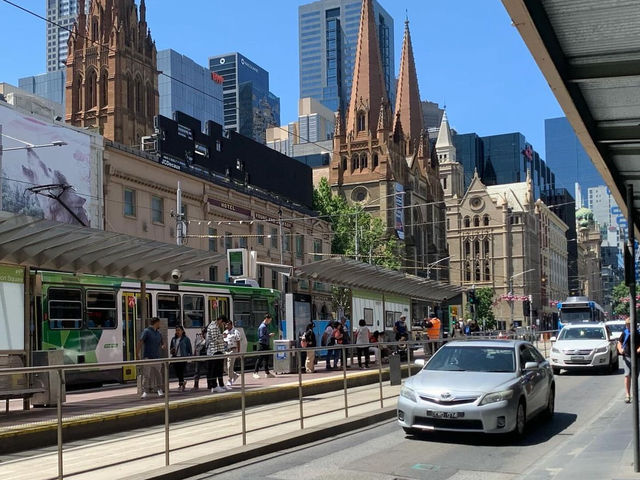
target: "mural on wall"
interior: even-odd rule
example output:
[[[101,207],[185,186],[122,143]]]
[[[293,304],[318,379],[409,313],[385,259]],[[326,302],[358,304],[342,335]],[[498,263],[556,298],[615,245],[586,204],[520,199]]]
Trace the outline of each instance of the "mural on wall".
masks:
[[[2,145],[5,150],[0,156],[2,168],[2,210],[65,223],[101,228],[100,213],[102,202],[96,155],[92,155],[91,135],[60,125],[45,122],[0,105],[0,125],[2,129]],[[61,146],[50,146],[39,148],[21,148],[30,145],[49,145],[61,142]],[[5,151],[17,147],[21,149]]]

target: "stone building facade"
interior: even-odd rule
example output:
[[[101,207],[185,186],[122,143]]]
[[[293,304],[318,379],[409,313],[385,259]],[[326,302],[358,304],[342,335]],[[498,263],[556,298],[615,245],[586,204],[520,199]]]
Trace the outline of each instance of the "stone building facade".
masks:
[[[604,300],[603,296],[602,275],[602,260],[601,247],[602,239],[599,226],[595,223],[593,212],[585,207],[576,210],[576,225],[578,248],[578,276],[581,294],[602,305]]]
[[[79,0],[78,16],[69,39],[66,76],[66,122],[78,127],[96,128],[105,138],[130,146],[139,146],[141,138],[153,132],[153,117],[158,114],[158,78],[155,45],[147,25],[145,0],[141,0],[139,14],[134,0],[95,0],[91,2],[88,16],[85,12],[85,0]]]
[[[349,107],[344,116],[338,111],[334,135],[333,152],[329,172],[329,182],[334,193],[344,196],[351,203],[358,203],[372,215],[380,217],[386,227],[388,235],[397,235],[402,245],[400,253],[405,271],[424,276],[430,264],[447,257],[446,233],[444,227],[445,209],[442,190],[439,180],[439,166],[435,151],[431,149],[424,129],[416,71],[408,22],[406,22],[397,88],[395,108],[391,107],[382,72],[381,59],[371,0],[363,0],[360,26]],[[435,270],[431,278],[446,281],[446,269]]]
[[[105,141],[104,172],[105,230],[128,234],[169,243],[176,243],[176,219],[171,214],[176,211],[177,181],[181,184],[183,211],[187,224],[186,246],[224,254],[228,248],[246,248],[257,252],[259,262],[297,266],[324,258],[322,254],[329,254],[331,246],[331,231],[328,223],[315,217],[314,213],[303,207],[285,202],[280,198],[271,198],[267,191],[256,195],[257,190],[220,177],[207,180],[163,165],[160,157],[139,151],[114,142]],[[313,290],[318,302],[330,302],[328,289],[322,285],[289,285],[287,276],[278,273],[281,269],[258,265],[257,278],[260,286],[286,291],[309,292]],[[228,278],[225,261],[189,273],[189,278],[225,282]]]

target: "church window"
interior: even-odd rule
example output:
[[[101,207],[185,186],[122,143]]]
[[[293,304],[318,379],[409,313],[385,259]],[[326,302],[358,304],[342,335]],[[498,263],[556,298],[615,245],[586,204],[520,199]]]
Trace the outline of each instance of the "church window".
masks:
[[[352,171],[359,169],[359,158],[357,154],[354,154],[352,157]]]
[[[489,263],[490,262],[486,261],[484,263],[484,281],[490,281],[491,279],[491,275]]]
[[[77,75],[74,81],[74,87],[72,90],[72,106],[73,112],[79,112],[82,108],[82,103],[81,99],[83,79],[80,75]]]
[[[442,182],[443,189],[447,190],[447,177],[443,177]]]
[[[343,156],[341,161],[342,163],[341,167],[343,172],[347,170],[347,158]]]
[[[108,73],[105,69],[102,73],[100,85],[101,93],[101,107],[105,107],[107,106],[109,102],[108,97]]]
[[[95,70],[90,70],[88,74],[86,79],[85,86],[86,90],[85,95],[86,110],[90,109],[96,106],[97,102],[97,75]]]
[[[471,268],[469,262],[466,262],[465,267],[465,281],[470,282],[471,280]]]
[[[465,228],[469,228],[470,226],[470,218],[467,216],[465,216],[464,219],[464,226]]]
[[[484,227],[485,226],[489,226],[490,222],[490,218],[489,215],[484,215],[483,220]]]
[[[475,256],[479,256],[480,254],[480,242],[477,240],[475,240],[474,243],[474,254]]]
[[[92,37],[91,37],[94,42],[94,46],[96,41],[97,43],[99,39],[98,24],[98,20],[94,18],[92,22]]]
[[[470,241],[466,240],[464,244],[464,253],[465,257],[469,257],[470,255]]]
[[[479,216],[474,216],[474,227],[476,227],[480,226],[480,221]]]
[[[357,117],[357,132],[364,131],[366,126],[365,123],[365,116],[364,112],[358,112]]]
[[[148,81],[145,88],[146,94],[147,117],[152,117],[156,114],[155,109],[155,98],[154,91],[150,83]]]
[[[484,247],[483,253],[486,258],[489,254],[490,250],[490,243],[488,239],[485,239],[484,242],[483,249]]]
[[[379,162],[378,155],[376,154],[374,154],[373,159],[373,163],[372,168],[374,169],[378,167]]]
[[[125,82],[126,96],[126,107],[131,110],[133,110],[134,106],[134,102],[133,97],[134,97],[133,90],[133,82],[130,76],[127,73]]]
[[[136,76],[135,83],[135,109],[136,113],[143,113],[143,106],[144,102],[142,92],[142,83],[140,78]]]
[[[481,281],[481,273],[480,266],[479,262],[476,262],[475,266],[475,270],[474,275],[475,273],[474,280],[477,281]]]
[[[366,153],[361,156],[361,168],[368,168],[368,157]]]

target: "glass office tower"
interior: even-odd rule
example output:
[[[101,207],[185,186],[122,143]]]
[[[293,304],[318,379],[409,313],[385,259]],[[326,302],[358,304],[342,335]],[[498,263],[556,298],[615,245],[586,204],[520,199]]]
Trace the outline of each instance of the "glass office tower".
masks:
[[[224,124],[225,128],[230,129],[264,144],[266,143],[266,128],[280,126],[280,99],[269,91],[269,76],[268,72],[237,52],[209,57],[209,70],[223,78],[223,96]]]
[[[47,72],[66,70],[66,60],[68,53],[68,49],[67,44],[69,36],[78,14],[78,0],[45,0],[47,7],[46,39],[47,65]],[[88,12],[91,0],[86,0],[85,5],[86,12]]]
[[[222,125],[224,121],[223,112],[223,95],[222,78],[218,79],[206,68],[198,64],[191,59],[171,49],[157,51],[157,69],[166,74],[158,76],[159,106],[159,114],[169,118],[173,118],[173,112],[180,111],[200,120],[203,124],[210,120]]]
[[[339,108],[344,111],[348,105],[351,88],[362,0],[319,0],[299,7],[299,46],[300,98],[311,97],[317,100],[334,112]],[[394,30],[392,17],[374,0],[373,3],[381,54],[385,82],[390,101],[394,106],[395,96]]]

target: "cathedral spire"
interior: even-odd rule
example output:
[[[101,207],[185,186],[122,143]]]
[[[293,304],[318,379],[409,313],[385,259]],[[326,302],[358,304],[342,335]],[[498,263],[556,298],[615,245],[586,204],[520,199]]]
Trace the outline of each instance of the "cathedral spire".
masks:
[[[435,146],[438,154],[438,157],[442,159],[442,163],[449,162],[456,162],[456,149],[452,139],[451,130],[449,124],[447,115],[445,110],[442,118]]]
[[[375,136],[380,106],[382,98],[388,98],[385,85],[374,12],[372,0],[363,0],[362,4],[360,25],[357,43],[350,100],[346,118],[346,132],[348,136],[369,135]]]
[[[405,28],[397,87],[395,113],[401,121],[403,130],[405,135],[408,139],[409,145],[414,145],[419,137],[423,127],[423,121],[420,96],[416,70],[409,28],[408,18],[405,22]]]

